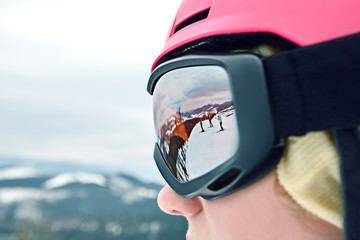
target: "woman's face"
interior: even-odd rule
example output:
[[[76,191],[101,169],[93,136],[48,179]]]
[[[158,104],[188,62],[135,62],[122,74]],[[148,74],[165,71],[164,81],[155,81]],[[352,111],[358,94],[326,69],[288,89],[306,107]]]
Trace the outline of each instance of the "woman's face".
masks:
[[[274,170],[267,176],[246,188],[224,197],[214,200],[205,200],[201,197],[197,197],[192,199],[186,199],[176,194],[169,186],[165,186],[158,195],[158,203],[161,209],[168,214],[179,215],[186,217],[189,226],[186,238],[188,240],[290,240],[298,240],[303,239],[310,240],[329,239],[328,236],[323,236],[319,229],[303,222],[295,212],[285,205],[276,188],[276,174]]]

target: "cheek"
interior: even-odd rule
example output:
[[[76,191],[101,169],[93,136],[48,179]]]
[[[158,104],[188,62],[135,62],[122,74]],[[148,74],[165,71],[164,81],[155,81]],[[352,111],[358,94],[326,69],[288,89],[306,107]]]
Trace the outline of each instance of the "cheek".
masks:
[[[256,201],[244,198],[240,199],[227,199],[220,204],[208,204],[204,209],[206,215],[207,215],[210,228],[214,230],[214,235],[218,235],[218,239],[229,240],[234,240],[242,238],[247,239],[244,237],[253,235],[255,230],[258,230],[260,224],[259,219],[259,209]]]
[[[276,212],[277,200],[274,198],[272,181],[267,181],[266,180],[225,197],[212,201],[204,201],[204,210],[211,228],[214,232],[214,235],[218,236],[218,239],[227,240],[250,239],[268,239],[269,235],[275,230],[276,226]]]

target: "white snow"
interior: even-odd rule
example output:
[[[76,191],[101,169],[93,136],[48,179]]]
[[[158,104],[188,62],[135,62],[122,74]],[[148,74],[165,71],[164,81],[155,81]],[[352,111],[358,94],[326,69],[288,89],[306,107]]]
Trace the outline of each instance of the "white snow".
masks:
[[[124,191],[128,191],[134,188],[132,183],[126,179],[120,176],[113,176],[109,179],[109,183],[108,184],[111,190],[116,193],[120,194],[124,192]]]
[[[203,121],[203,127],[206,132],[201,132],[200,122],[196,125],[190,135],[188,142],[188,146],[186,154],[186,168],[190,179],[193,179],[202,175],[215,168],[223,163],[235,154],[235,150],[237,150],[237,145],[239,144],[238,133],[235,114],[229,115],[231,113],[235,113],[232,111],[230,112],[220,113],[222,117],[224,131],[219,131],[220,129],[219,121],[215,118],[219,117],[216,115],[212,120],[213,127],[209,128],[209,121]]]
[[[110,178],[109,182],[109,186],[113,193],[121,198],[124,202],[129,204],[132,203],[143,200],[144,199],[156,199],[158,192],[157,190],[142,187],[138,187],[133,184],[129,181],[122,177],[118,176],[114,176]]]
[[[33,222],[38,222],[42,220],[43,218],[43,216],[39,202],[35,201],[31,201],[27,200],[29,201],[23,201],[19,203],[15,210],[14,215],[15,219],[20,220],[25,220]]]
[[[95,184],[101,186],[105,186],[106,184],[106,178],[103,176],[99,174],[89,173],[85,173],[79,172],[81,173],[63,173],[56,176],[50,179],[44,183],[44,188],[48,189],[52,189],[64,186],[73,183],[91,184]]]
[[[3,204],[10,204],[17,203],[25,201],[34,200],[41,201],[39,200],[50,202],[55,202],[55,201],[67,198],[69,195],[68,191],[63,190],[53,191],[45,191],[40,189],[32,188],[1,188],[0,191],[0,203]]]
[[[113,235],[117,236],[121,234],[122,232],[122,227],[119,223],[115,222],[108,222],[107,224],[106,222],[105,228],[106,232],[107,232]]]
[[[143,233],[148,232],[153,235],[158,233],[161,227],[161,226],[160,222],[156,221],[151,221],[153,222],[147,222],[143,223],[138,226],[139,231]]]
[[[68,220],[63,220],[53,221],[50,228],[52,232],[57,232],[65,230],[66,231],[70,231],[79,229],[83,232],[92,232],[97,231],[100,227],[100,226],[99,222],[95,221],[86,221],[78,219],[66,219]]]
[[[34,168],[22,166],[18,166],[20,167],[14,167],[4,168],[0,169],[0,180],[1,180],[22,179],[34,177],[38,176],[37,175],[36,171]]]

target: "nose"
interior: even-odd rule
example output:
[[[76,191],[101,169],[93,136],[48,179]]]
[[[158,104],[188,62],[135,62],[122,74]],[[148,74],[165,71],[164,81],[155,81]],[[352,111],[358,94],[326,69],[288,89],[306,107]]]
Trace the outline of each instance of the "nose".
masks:
[[[179,195],[175,192],[167,185],[159,192],[159,193],[157,201],[160,208],[160,209],[166,213],[173,215],[181,215],[186,217],[190,217],[195,215],[199,213],[202,209],[202,205],[201,198],[197,197],[190,199],[185,198]]]

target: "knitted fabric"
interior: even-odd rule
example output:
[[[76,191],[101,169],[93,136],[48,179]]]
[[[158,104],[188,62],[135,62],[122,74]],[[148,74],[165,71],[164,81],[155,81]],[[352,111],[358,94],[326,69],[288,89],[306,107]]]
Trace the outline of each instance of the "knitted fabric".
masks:
[[[285,153],[277,167],[277,173],[279,181],[282,186],[297,203],[306,210],[318,217],[342,229],[342,215],[341,188],[339,168],[339,156],[331,134],[328,132],[321,132],[313,132],[301,137],[290,137],[288,146]]]

